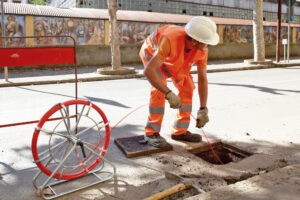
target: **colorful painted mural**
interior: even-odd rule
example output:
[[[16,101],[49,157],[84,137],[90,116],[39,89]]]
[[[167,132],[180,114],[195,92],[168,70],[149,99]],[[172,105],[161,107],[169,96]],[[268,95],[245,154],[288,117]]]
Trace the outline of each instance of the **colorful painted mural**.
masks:
[[[124,22],[120,23],[120,29],[119,27],[120,33],[120,38],[121,44],[134,44],[141,43],[153,32],[159,27],[160,27],[166,24],[162,24],[148,23],[136,22]]]
[[[286,27],[281,27],[281,39],[284,39],[282,38],[287,39],[288,37],[288,28]],[[290,31],[290,32],[290,38],[293,38],[291,37],[292,31]]]
[[[249,43],[253,41],[253,31],[252,26],[230,25],[223,25],[223,42],[226,43]]]
[[[91,20],[85,19],[63,18],[36,17],[34,19],[34,35],[39,37],[35,41],[35,45],[68,45],[73,44],[72,39],[65,37],[41,37],[44,36],[69,36],[73,37],[78,45],[91,44],[104,44],[104,20]]]
[[[265,43],[271,43],[275,44],[277,39],[277,27],[273,27],[267,26],[268,27],[264,27],[264,34],[265,32],[264,37]]]
[[[227,25],[223,25],[223,42],[226,43],[249,43],[253,42],[253,30],[252,26],[247,26]],[[275,44],[277,39],[277,27],[266,26],[265,28],[264,26],[264,35],[265,43],[271,43]],[[287,38],[287,27],[281,27],[281,38]],[[291,33],[290,37],[292,37],[292,30]],[[300,40],[300,36],[299,34],[299,38]]]
[[[265,33],[265,43],[271,43],[275,44],[277,40],[277,27],[264,27]],[[288,31],[287,27],[281,27],[281,39],[287,39],[288,35]],[[292,28],[290,31],[290,38],[292,38]]]
[[[5,36],[10,37],[20,37],[25,36],[25,17],[23,16],[12,15],[8,15],[4,17],[4,24]],[[24,38],[10,38],[6,39],[6,46],[8,47],[23,46],[25,45],[25,41]],[[0,24],[0,33],[2,37],[2,32],[3,30]],[[0,42],[1,47],[3,44],[2,39]],[[0,21],[2,20],[0,16]]]
[[[105,25],[104,20],[90,20],[89,19],[88,24],[87,40],[86,44],[105,44]]]

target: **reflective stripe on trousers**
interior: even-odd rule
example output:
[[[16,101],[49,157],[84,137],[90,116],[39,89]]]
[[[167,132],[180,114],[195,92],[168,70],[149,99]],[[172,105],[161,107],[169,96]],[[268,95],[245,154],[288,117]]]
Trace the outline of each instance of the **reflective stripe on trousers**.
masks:
[[[179,135],[185,133],[188,129],[190,122],[190,118],[192,110],[192,105],[193,91],[195,88],[193,81],[191,76],[187,76],[184,81],[182,86],[176,88],[180,91],[179,92],[178,96],[181,98],[182,102],[182,106],[177,112],[175,117],[175,121],[171,130],[171,133],[175,135]]]
[[[165,95],[152,86],[151,89],[150,99],[149,108],[149,113],[148,120],[146,125],[145,130],[146,135],[151,135],[155,133],[159,133],[160,131],[163,118],[164,114],[165,106]],[[160,70],[158,70],[159,77],[160,77],[162,81],[166,86],[166,77],[163,76]]]

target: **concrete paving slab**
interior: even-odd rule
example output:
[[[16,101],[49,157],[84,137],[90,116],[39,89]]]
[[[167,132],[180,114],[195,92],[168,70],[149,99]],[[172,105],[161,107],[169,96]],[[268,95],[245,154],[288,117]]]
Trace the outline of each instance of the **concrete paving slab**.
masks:
[[[222,199],[241,200],[239,199],[248,200],[252,200],[256,199],[265,200],[281,200],[285,199],[294,200],[298,200],[300,196],[300,165],[293,165],[278,169],[277,169],[268,173],[258,175],[243,181],[216,189],[215,190],[198,195],[185,199],[188,200],[217,200]]]
[[[207,195],[215,196],[213,191],[217,191],[219,199],[223,199],[221,188],[230,188],[223,191],[231,199],[292,199],[299,196],[298,184],[299,171],[290,172],[282,169],[289,167],[299,167],[300,154],[299,149],[299,98],[299,67],[241,72],[209,74],[210,100],[210,121],[205,128],[210,141],[221,139],[225,142],[255,154],[239,162],[218,166],[208,163],[187,151],[189,144],[170,140],[169,129],[173,123],[172,117],[173,113],[166,107],[165,121],[162,129],[162,134],[173,147],[173,151],[164,152],[136,158],[126,158],[115,144],[111,142],[106,158],[117,165],[117,181],[112,180],[59,199],[92,199],[105,200],[126,199],[139,200],[177,184],[165,179],[163,171],[170,171],[177,174],[198,178]],[[38,171],[35,165],[29,161],[33,158],[30,151],[31,134],[36,126],[27,124],[26,126],[1,129],[0,171],[2,175],[0,179],[0,200],[41,199],[36,196],[31,183],[32,176]],[[26,117],[37,119],[52,105],[66,99],[73,98],[73,84],[63,84],[59,85],[1,88],[1,106],[2,124],[11,120],[22,121]],[[99,104],[114,125],[120,117],[126,114],[138,105],[148,100],[147,85],[144,79],[125,80],[118,80],[110,82],[106,81],[100,83],[82,83],[80,94]],[[135,113],[134,120],[126,121],[114,130],[111,135],[112,139],[122,136],[132,136],[142,134],[146,118],[146,109]],[[277,177],[273,174],[275,178],[261,176],[278,171],[280,172]],[[252,186],[253,182],[246,182],[257,177],[263,177]],[[190,127],[192,132],[197,131],[193,123]],[[231,189],[233,185],[245,183],[241,186]],[[192,113],[196,113],[197,103]],[[195,103],[199,99],[195,94]],[[12,104],[6,99],[12,99]],[[243,190],[247,191],[243,197]],[[279,196],[274,198],[273,193]],[[265,179],[270,182],[263,183]]]

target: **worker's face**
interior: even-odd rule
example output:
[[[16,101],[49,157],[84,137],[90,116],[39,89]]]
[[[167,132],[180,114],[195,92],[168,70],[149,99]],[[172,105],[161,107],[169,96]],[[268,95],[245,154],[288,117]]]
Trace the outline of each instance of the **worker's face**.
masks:
[[[204,49],[208,48],[209,45],[207,44],[202,43],[197,41],[193,39],[192,40],[192,44],[193,48],[200,50],[206,50]]]

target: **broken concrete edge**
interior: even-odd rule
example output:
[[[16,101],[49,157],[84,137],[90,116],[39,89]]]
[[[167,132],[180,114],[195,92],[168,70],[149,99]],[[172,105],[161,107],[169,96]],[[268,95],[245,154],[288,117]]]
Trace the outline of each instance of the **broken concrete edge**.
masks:
[[[299,66],[300,64],[300,63],[290,63],[286,64],[278,63],[274,63],[271,65],[253,65],[244,67],[230,68],[210,69],[207,70],[207,73],[224,72],[234,71],[251,70],[263,69],[276,68],[290,67],[295,66]],[[6,87],[23,86],[38,85],[51,84],[70,83],[74,83],[76,79],[64,79],[60,80],[56,80],[38,81],[16,82],[11,82],[11,81],[3,83],[0,83],[0,87]],[[134,73],[136,74],[118,75],[109,75],[98,77],[82,78],[78,78],[78,82],[83,82],[100,81],[111,80],[124,79],[141,78],[146,77],[142,74],[140,74]],[[197,74],[197,70],[193,70],[189,72],[191,73],[189,74]]]
[[[284,183],[277,182],[283,179],[287,180],[287,179],[292,177],[296,177],[298,173],[300,164],[294,164],[292,165],[285,165],[279,166],[273,170],[264,172],[256,173],[250,174],[252,173],[245,173],[241,176],[240,176],[239,180],[224,180],[227,182],[227,186],[219,187],[213,190],[208,191],[204,193],[201,193],[197,195],[186,198],[185,200],[192,200],[205,199],[209,200],[216,199],[243,199],[240,193],[233,192],[234,190],[237,191],[243,188],[244,193],[251,191],[255,192],[259,194],[261,198],[259,199],[274,199],[271,193],[257,190],[259,186],[260,188],[263,183],[264,186],[268,185],[271,186],[275,182],[269,180],[275,179],[274,176],[278,180],[274,186],[274,189],[279,189],[277,186]],[[298,199],[297,197],[291,199]],[[250,199],[256,199],[254,197]],[[298,183],[295,181],[296,185]],[[245,186],[247,187],[245,190]]]
[[[185,150],[190,153],[194,154],[205,151],[210,149],[210,146],[211,144],[214,148],[214,146],[222,144],[222,141],[219,139],[214,139],[210,140],[210,145],[208,143],[204,142],[199,143],[196,145],[191,146],[189,145],[185,147]]]

